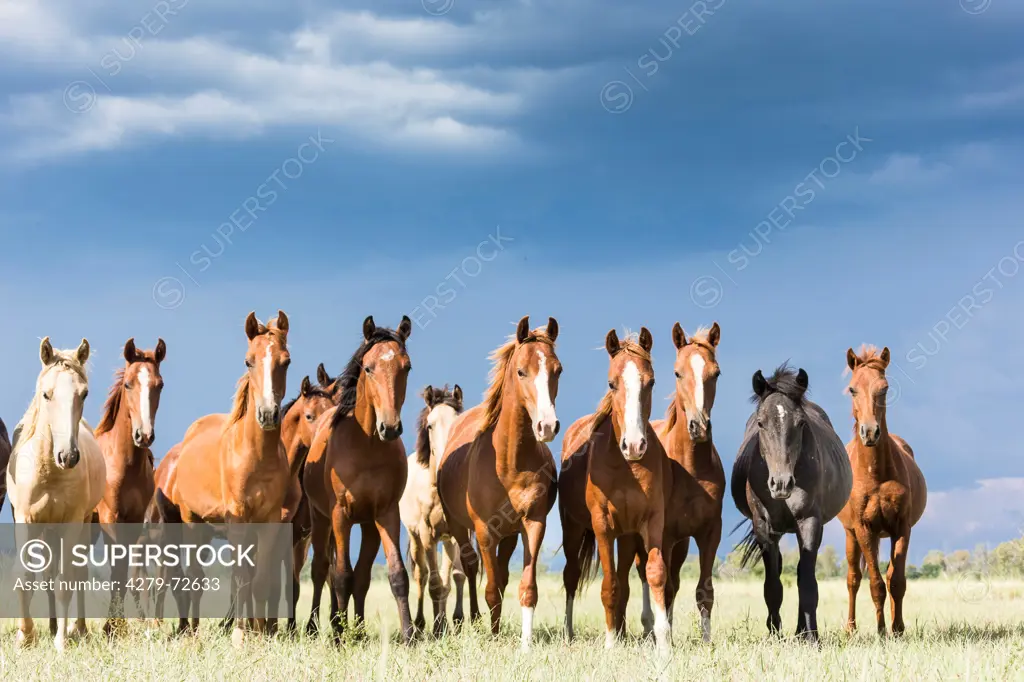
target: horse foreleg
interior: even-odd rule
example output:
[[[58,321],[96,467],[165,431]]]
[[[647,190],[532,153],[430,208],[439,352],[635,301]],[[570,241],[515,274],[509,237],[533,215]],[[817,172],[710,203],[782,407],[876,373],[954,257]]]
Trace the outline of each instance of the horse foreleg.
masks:
[[[646,579],[647,554],[646,549],[638,544],[635,563],[637,572],[641,580],[642,594],[642,602],[641,621],[644,637],[653,636],[654,615],[651,605],[650,592],[650,587]]]
[[[668,617],[667,584],[668,580],[666,564],[662,549],[663,545],[662,538],[663,519],[655,517],[648,522],[647,528],[643,529],[641,535],[643,543],[647,550],[646,578],[653,597],[653,608],[655,617],[653,629],[657,648],[662,654],[667,654],[671,648],[671,623]]]
[[[425,548],[424,555],[427,572],[427,581],[434,614],[433,633],[435,637],[440,637],[443,633],[446,620],[445,611],[446,587],[442,581],[442,577],[438,569],[436,542],[434,538],[430,536],[430,541]],[[422,586],[421,588],[421,600],[422,598]]]
[[[911,530],[908,524],[898,536],[892,537],[891,559],[888,570],[888,586],[891,599],[891,607],[892,629],[894,636],[901,636],[905,629],[903,618],[903,601],[906,591],[906,578],[905,571]]]
[[[455,613],[462,614],[463,610],[463,597],[466,578],[459,555],[457,543],[450,536],[441,540],[444,553],[441,570],[442,578],[444,582],[444,597],[441,615],[446,625],[447,621],[446,609],[447,599],[451,591],[451,583],[454,579],[456,595]]]
[[[500,630],[501,603],[502,597],[500,582],[500,574],[497,564],[497,549],[498,541],[492,534],[491,529],[482,522],[477,525],[476,532],[477,540],[487,581],[485,592],[485,601],[489,609],[492,635],[498,635]]]
[[[336,506],[332,512],[331,523],[331,537],[333,541],[334,551],[331,563],[331,573],[330,578],[333,590],[336,596],[336,609],[332,606],[331,622],[334,633],[335,642],[340,644],[342,634],[347,623],[349,600],[352,592],[354,577],[349,555],[350,534],[353,523],[340,507]]]
[[[414,586],[417,591],[417,612],[414,622],[417,631],[425,630],[424,600],[427,576],[425,574],[425,560],[423,543],[420,538],[418,529],[410,529],[409,534],[409,546],[408,553],[411,566]]]
[[[856,630],[856,600],[862,578],[862,572],[861,568],[862,554],[857,538],[853,530],[846,528],[846,553],[848,565],[847,583],[849,603],[846,629],[850,633]]]
[[[598,555],[603,575],[601,594],[602,602],[605,611],[606,625],[605,648],[613,648],[616,641],[615,617],[618,607],[619,591],[618,576],[615,570],[614,539],[604,523],[604,519],[595,519],[594,526]]]
[[[668,571],[666,589],[666,606],[670,624],[673,623],[675,599],[680,586],[680,575],[681,569],[688,555],[690,538],[685,537],[677,541],[668,537],[663,544],[663,554]]]
[[[471,621],[475,621],[480,618],[480,614],[477,595],[477,587],[479,568],[479,557],[472,543],[472,535],[468,529],[449,526],[457,552],[456,564],[462,566],[468,588],[468,596],[470,603],[470,613]],[[453,615],[453,623],[460,625],[464,618],[464,613],[461,607],[461,600],[458,600]]]
[[[771,634],[779,634],[781,627],[781,616],[780,611],[783,600],[783,588],[781,580],[782,559],[777,542],[769,541],[767,545],[762,547],[762,559],[764,566],[764,586],[763,591],[765,603],[768,609],[767,628]]]
[[[624,534],[617,539],[617,560],[616,565],[618,588],[618,596],[615,614],[615,630],[618,637],[622,638],[626,637],[626,613],[630,594],[629,579],[629,574],[633,566],[633,561],[636,555],[637,536],[633,534]]]
[[[818,631],[816,619],[816,613],[819,597],[817,581],[815,573],[817,555],[822,536],[822,525],[820,517],[810,517],[797,521],[797,532],[800,556],[797,570],[799,599],[799,619],[796,631],[797,636],[803,636],[811,642],[818,642]]]
[[[523,651],[529,650],[532,643],[534,614],[538,601],[538,595],[536,574],[546,525],[546,519],[543,515],[538,518],[523,519],[524,553],[524,568],[520,583],[519,598],[522,611],[521,646]],[[507,581],[507,561],[505,572]]]
[[[871,594],[876,614],[876,626],[879,635],[884,637],[886,633],[886,627],[884,617],[884,605],[886,597],[886,586],[878,565],[878,559],[879,537],[865,526],[861,526],[856,529],[857,539],[864,557],[869,577]]]
[[[330,561],[329,551],[330,527],[330,519],[311,509],[311,527],[310,540],[312,547],[311,577],[313,586],[312,601],[310,615],[305,628],[307,636],[316,636],[319,631],[319,619],[323,588],[328,576]],[[337,600],[331,587],[332,603]]]
[[[403,642],[408,643],[412,640],[413,630],[408,599],[409,589],[409,580],[400,549],[399,541],[401,524],[397,504],[376,520],[376,524],[387,560],[389,583],[398,607]]]
[[[711,642],[711,615],[714,604],[714,589],[712,573],[717,552],[721,538],[722,525],[720,516],[711,522],[711,527],[702,535],[696,538],[699,553],[700,571],[700,579],[696,593],[697,606],[701,616],[701,626],[703,641]],[[675,575],[678,581],[678,568]]]
[[[373,565],[381,545],[380,535],[373,523],[365,523],[360,525],[361,531],[361,538],[360,553],[355,567],[354,578],[354,589],[353,593],[355,618],[356,625],[361,628],[365,626],[365,602],[371,581]]]
[[[579,554],[583,546],[586,532],[582,525],[577,523],[564,514],[562,519],[563,551],[565,563],[563,570],[563,583],[566,595],[565,616],[565,628],[567,640],[572,641],[574,637],[573,614],[574,602],[581,577],[581,563]]]

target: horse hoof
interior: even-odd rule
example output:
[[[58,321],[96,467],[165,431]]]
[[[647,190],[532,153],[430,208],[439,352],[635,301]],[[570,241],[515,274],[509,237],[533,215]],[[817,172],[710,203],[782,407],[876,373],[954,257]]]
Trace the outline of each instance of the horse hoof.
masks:
[[[27,633],[25,631],[19,630],[17,633],[15,641],[15,648],[20,649],[27,648],[35,644],[37,640],[37,636],[34,630]]]
[[[246,638],[245,632],[239,628],[235,628],[232,632],[232,646],[235,648],[240,648],[244,646]]]

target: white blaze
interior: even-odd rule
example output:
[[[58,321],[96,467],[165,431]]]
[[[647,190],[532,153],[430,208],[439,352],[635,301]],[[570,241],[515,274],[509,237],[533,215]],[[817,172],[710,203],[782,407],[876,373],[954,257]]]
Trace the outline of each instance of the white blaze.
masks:
[[[786,413],[784,408],[782,404],[777,404],[777,409],[780,420],[780,422],[784,422]]]
[[[59,371],[56,379],[51,397],[52,409],[51,413],[57,416],[49,425],[54,438],[54,454],[61,450],[69,449],[77,443],[77,424],[75,419],[74,400],[74,382],[70,372],[64,371]]]
[[[394,349],[388,349],[385,353],[381,355],[380,360],[383,361],[390,361],[395,357],[395,353]]]
[[[264,399],[267,406],[275,404],[276,400],[273,390],[272,369],[272,349],[275,341],[270,341],[267,345],[264,360],[264,385],[263,389]]]
[[[644,437],[646,430],[643,423],[641,412],[641,380],[640,373],[635,363],[631,360],[625,364],[622,374],[626,389],[625,408],[625,432],[624,437],[628,445],[638,445]]]
[[[546,365],[546,357],[542,351],[536,351],[539,358],[539,369],[534,381],[537,396],[536,405],[537,412],[535,421],[539,424],[546,421],[553,422],[556,420],[555,408],[550,397],[548,379],[548,373]]]
[[[690,359],[690,363],[694,377],[694,392],[693,392],[695,407],[698,413],[703,413],[704,407],[704,383],[703,379],[704,375],[705,361],[700,353],[694,353]]]
[[[144,364],[137,377],[140,393],[140,416],[142,424],[142,430],[143,434],[148,436],[152,431],[151,413],[150,406],[150,372],[147,365]]]

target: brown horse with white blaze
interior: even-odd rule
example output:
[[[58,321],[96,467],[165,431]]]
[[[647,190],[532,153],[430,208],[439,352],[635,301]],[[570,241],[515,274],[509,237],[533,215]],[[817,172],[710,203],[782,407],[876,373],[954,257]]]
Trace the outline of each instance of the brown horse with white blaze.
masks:
[[[862,559],[868,570],[878,633],[886,635],[884,612],[886,587],[878,566],[879,538],[891,537],[891,557],[887,572],[888,590],[891,597],[892,632],[898,636],[904,633],[903,601],[906,590],[905,572],[911,529],[923,515],[927,499],[926,482],[910,447],[904,440],[889,432],[886,417],[888,383],[885,372],[890,360],[890,349],[863,345],[859,354],[848,348],[847,363],[852,375],[848,390],[852,398],[855,436],[846,446],[853,473],[853,487],[847,504],[838,517],[846,531],[847,541],[849,608],[847,627],[851,631],[856,628],[855,615],[856,597],[862,577]]]
[[[722,333],[716,321],[710,329],[699,329],[689,338],[677,321],[672,330],[672,340],[676,349],[674,397],[665,418],[651,423],[666,451],[670,462],[672,486],[667,501],[664,544],[669,563],[668,611],[671,622],[674,603],[680,584],[680,572],[688,554],[690,539],[695,539],[699,553],[699,577],[696,593],[697,608],[701,618],[702,637],[706,643],[711,637],[711,612],[714,604],[713,567],[722,532],[722,512],[725,489],[724,469],[712,439],[711,417],[720,369],[715,353]],[[650,631],[654,619],[645,582],[642,619],[646,633]],[[641,552],[637,564],[641,580],[645,579],[644,556]]]
[[[571,424],[564,437],[558,499],[566,561],[563,577],[566,594],[566,631],[569,639],[573,638],[573,604],[581,577],[590,577],[595,543],[603,572],[602,598],[606,617],[606,647],[613,647],[617,634],[625,634],[625,608],[628,598],[628,577],[637,548],[637,535],[647,553],[646,582],[653,588],[657,618],[654,629],[658,648],[664,650],[670,646],[671,636],[666,597],[666,567],[662,552],[666,494],[668,490],[669,463],[662,447],[649,423],[654,374],[650,351],[654,342],[648,329],[642,328],[637,341],[626,339],[621,342],[613,329],[606,335],[606,349],[609,355],[608,388],[596,412]],[[619,543],[618,567],[614,555],[616,538]]]
[[[168,452],[166,475],[158,476],[158,489],[155,500],[157,514],[163,523],[202,522],[233,524],[238,523],[279,523],[290,479],[288,464],[281,438],[281,402],[286,390],[286,377],[290,359],[287,343],[289,323],[284,311],[279,311],[276,319],[264,325],[250,312],[243,327],[249,344],[245,357],[246,370],[238,384],[231,413],[206,415],[190,425],[177,452]],[[191,598],[176,593],[179,609],[178,634],[190,628],[187,616],[191,609],[191,630],[197,630],[199,595],[197,591]],[[248,619],[236,618],[232,639],[237,646],[244,638]],[[244,581],[235,603],[248,605],[253,583]],[[257,548],[257,584],[269,577]],[[257,600],[257,614],[265,612],[261,600]],[[262,616],[256,626],[262,630],[266,624]]]
[[[462,414],[454,425],[437,473],[438,492],[451,533],[460,547],[460,555],[470,588],[471,618],[477,618],[476,592],[477,556],[471,544],[470,531],[474,530],[487,574],[486,600],[490,610],[492,633],[499,632],[502,596],[508,580],[508,565],[520,534],[524,536],[524,568],[518,592],[523,613],[521,642],[524,649],[531,645],[534,612],[537,602],[537,564],[546,527],[546,517],[555,504],[557,471],[548,445],[560,429],[554,406],[562,367],[554,348],[559,323],[550,317],[546,328],[530,330],[528,316],[519,321],[515,335],[492,354],[491,384],[483,403]]]
[[[356,621],[363,621],[373,562],[382,543],[387,560],[390,587],[398,605],[403,640],[409,642],[413,633],[408,597],[409,581],[399,544],[401,524],[398,505],[406,483],[407,469],[405,449],[400,439],[403,429],[401,417],[411,363],[405,344],[411,332],[411,320],[405,315],[396,330],[376,326],[371,315],[363,321],[363,340],[340,377],[341,403],[324,413],[317,421],[316,432],[305,463],[303,483],[309,504],[312,524],[313,562],[311,568],[313,583],[313,606],[306,633],[315,634],[319,628],[319,603],[329,567],[333,592],[331,621],[337,641],[347,622],[349,598],[353,596]],[[354,571],[349,556],[351,528],[358,523],[361,528],[361,549]]]
[[[155,437],[155,421],[163,384],[160,366],[166,355],[166,343],[159,338],[154,351],[137,350],[133,337],[125,343],[123,353],[125,365],[115,373],[115,382],[108,396],[102,417],[94,432],[104,456],[106,467],[106,487],[104,495],[96,510],[96,517],[111,541],[130,542],[138,538],[117,538],[114,524],[142,524],[154,491],[153,455],[150,449]],[[127,583],[127,565],[120,561],[111,568],[111,604],[104,630],[108,635],[123,627],[123,601]]]

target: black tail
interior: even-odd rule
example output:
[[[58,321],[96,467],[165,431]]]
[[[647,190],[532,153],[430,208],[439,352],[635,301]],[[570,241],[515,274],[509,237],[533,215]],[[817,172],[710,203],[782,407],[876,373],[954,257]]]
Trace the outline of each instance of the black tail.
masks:
[[[596,536],[593,530],[585,530],[583,538],[578,555],[578,559],[580,570],[580,581],[583,586],[595,579],[599,565],[595,560],[596,554]]]
[[[753,561],[761,555],[761,547],[754,530],[752,522],[748,519],[744,519],[734,527],[731,532],[735,532],[746,523],[749,527],[741,541],[736,545],[735,549],[742,551],[741,562],[740,561],[741,568],[745,568]]]

